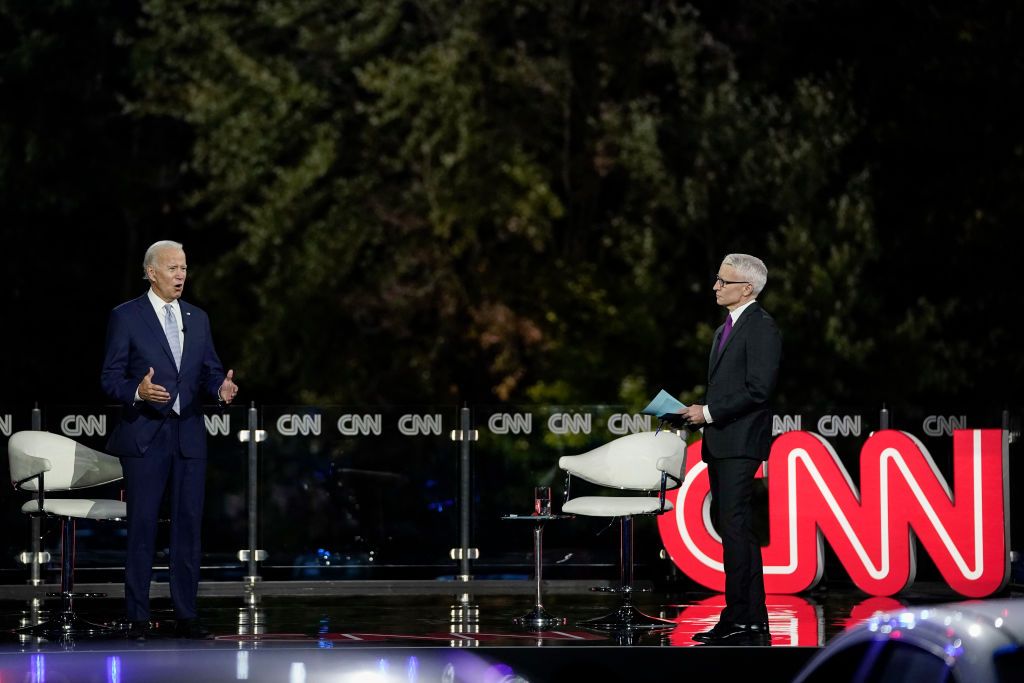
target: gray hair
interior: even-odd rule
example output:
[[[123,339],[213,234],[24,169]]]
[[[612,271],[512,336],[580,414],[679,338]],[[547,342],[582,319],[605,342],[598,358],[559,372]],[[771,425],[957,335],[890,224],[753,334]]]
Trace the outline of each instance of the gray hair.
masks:
[[[148,280],[148,268],[155,265],[158,253],[163,250],[168,249],[183,250],[183,246],[181,243],[169,240],[162,240],[154,243],[146,250],[143,263],[143,279]]]
[[[722,265],[727,265],[732,267],[747,281],[752,285],[754,296],[757,296],[763,289],[767,281],[767,269],[763,261],[756,257],[746,254],[729,254],[723,260]]]

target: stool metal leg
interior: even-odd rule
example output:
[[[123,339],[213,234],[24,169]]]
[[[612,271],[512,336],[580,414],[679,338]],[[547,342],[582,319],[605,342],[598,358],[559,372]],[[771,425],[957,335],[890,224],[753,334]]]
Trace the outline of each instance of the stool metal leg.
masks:
[[[633,580],[633,541],[632,516],[628,515],[620,518],[620,587],[611,589],[593,589],[621,593],[623,597],[622,604],[613,612],[596,618],[580,622],[580,625],[590,628],[604,630],[662,629],[675,627],[674,622],[644,614],[632,604],[631,599],[634,591]]]
[[[542,549],[543,521],[537,521],[534,528],[535,583],[535,606],[531,611],[524,615],[516,618],[513,622],[519,625],[537,630],[541,630],[553,626],[565,625],[566,619],[549,614],[544,608],[542,602],[542,572],[543,562]]]
[[[35,625],[22,628],[16,631],[21,634],[41,637],[51,640],[68,641],[76,638],[114,635],[117,631],[112,628],[84,620],[73,612],[73,601],[75,597],[104,597],[105,593],[75,593],[73,580],[75,523],[73,517],[61,518],[62,530],[62,560],[61,593],[48,595],[62,597],[62,608],[60,613],[48,620]]]

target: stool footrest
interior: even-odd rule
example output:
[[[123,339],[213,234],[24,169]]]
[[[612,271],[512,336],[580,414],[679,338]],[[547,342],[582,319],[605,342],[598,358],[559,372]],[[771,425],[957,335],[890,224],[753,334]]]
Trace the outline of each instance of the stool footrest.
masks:
[[[622,594],[644,593],[651,592],[652,588],[645,586],[640,586],[634,585],[632,586],[595,586],[590,588],[591,591],[596,592]]]
[[[17,629],[15,633],[39,637],[53,641],[72,641],[76,639],[109,637],[108,638],[122,637],[124,632],[123,628],[119,626],[108,626],[87,621],[70,612],[63,612],[53,618],[35,625]]]
[[[640,611],[632,605],[623,605],[611,613],[589,620],[578,622],[579,626],[600,630],[609,630],[613,631],[641,629],[670,629],[675,627],[675,622],[665,619],[650,616]]]
[[[559,617],[549,614],[542,606],[538,605],[528,613],[514,619],[514,623],[525,628],[530,628],[534,630],[542,630],[555,626],[563,626],[567,620],[563,617]]]

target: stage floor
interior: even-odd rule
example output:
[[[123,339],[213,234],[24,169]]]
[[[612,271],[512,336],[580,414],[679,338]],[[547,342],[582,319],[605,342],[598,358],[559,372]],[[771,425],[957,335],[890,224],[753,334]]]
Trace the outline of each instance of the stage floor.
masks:
[[[531,610],[533,601],[528,582],[516,582],[506,591],[499,585],[414,582],[356,586],[349,582],[307,582],[280,587],[260,586],[254,597],[232,586],[203,585],[199,616],[216,637],[213,641],[185,641],[172,637],[173,616],[168,597],[154,597],[155,636],[143,643],[112,639],[58,643],[19,635],[14,629],[47,617],[57,602],[10,598],[12,588],[0,593],[0,681],[101,681],[123,683],[170,681],[285,681],[289,683],[396,681],[499,681],[634,680],[642,675],[706,674],[722,677],[756,671],[760,682],[788,681],[820,647],[850,624],[870,616],[874,611],[907,605],[954,601],[958,598],[940,587],[924,587],[895,599],[870,598],[854,590],[823,590],[806,596],[769,596],[771,647],[728,648],[699,646],[691,636],[714,625],[723,604],[721,594],[640,594],[635,604],[648,614],[672,621],[664,630],[629,634],[594,631],[578,623],[608,612],[617,604],[615,595],[584,592],[576,585],[546,584],[545,610],[567,619],[566,624],[537,632],[516,627],[512,619]],[[76,601],[79,616],[108,624],[120,618],[119,586],[110,585],[111,597]],[[453,592],[468,585],[475,593]]]

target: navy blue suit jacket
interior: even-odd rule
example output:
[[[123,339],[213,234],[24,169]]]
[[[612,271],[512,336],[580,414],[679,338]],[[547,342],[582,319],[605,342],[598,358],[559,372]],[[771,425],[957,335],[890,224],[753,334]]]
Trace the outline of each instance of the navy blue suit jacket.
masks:
[[[122,405],[121,420],[111,434],[107,446],[110,453],[122,457],[139,457],[144,455],[172,410],[176,397],[180,397],[179,442],[183,457],[205,458],[207,453],[205,424],[201,407],[203,392],[216,400],[225,374],[214,347],[208,317],[204,311],[179,299],[185,332],[180,371],[176,366],[160,320],[146,294],[113,308],[109,319],[101,381],[105,393]],[[153,383],[164,386],[172,396],[169,402],[159,406],[135,399],[135,392],[151,366],[154,370]]]
[[[724,326],[720,326],[715,333],[709,361],[709,373],[706,403],[713,421],[703,428],[702,459],[743,458],[766,460],[770,453],[772,425],[771,397],[775,390],[782,351],[781,335],[773,318],[755,301],[740,316],[720,353],[717,348]]]

